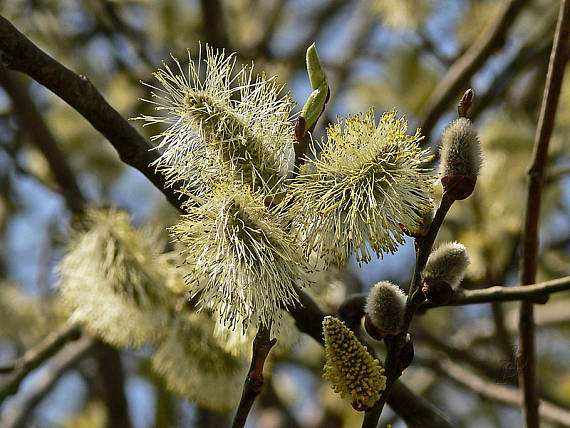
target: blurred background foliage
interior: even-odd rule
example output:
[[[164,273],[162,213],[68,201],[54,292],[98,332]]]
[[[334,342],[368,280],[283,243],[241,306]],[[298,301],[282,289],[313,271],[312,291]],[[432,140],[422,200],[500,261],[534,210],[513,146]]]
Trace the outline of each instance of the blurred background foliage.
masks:
[[[426,104],[454,63],[488,30],[505,2],[486,0],[160,0],[0,0],[0,11],[24,34],[64,65],[89,78],[125,118],[151,113],[149,105],[139,100],[150,95],[140,81],[152,83],[152,72],[172,55],[184,59],[188,48],[195,57],[200,41],[237,53],[240,63],[255,61],[256,71],[278,76],[301,107],[311,90],[304,67],[304,50],[315,40],[328,74],[332,97],[314,133],[320,136],[335,116],[367,110],[372,105],[379,112],[395,107],[409,119],[411,133],[419,123],[430,131],[425,142],[436,148],[442,128],[455,116],[455,104],[463,90],[471,86],[477,94],[472,116],[480,135],[485,163],[473,197],[454,205],[438,240],[458,240],[466,245],[472,260],[464,288],[518,284],[518,254],[526,194],[526,178],[545,79],[558,2],[551,0],[529,0],[484,62],[460,84],[461,90],[451,95],[442,113],[429,123],[422,122]],[[119,207],[131,213],[136,227],[151,223],[163,229],[176,221],[177,213],[143,176],[121,163],[110,144],[68,105],[36,83],[14,73],[14,79],[27,95],[16,99],[0,87],[0,361],[11,361],[66,321],[54,302],[57,292],[53,270],[70,235],[70,214],[48,163],[29,129],[38,125],[25,120],[13,106],[33,103],[69,163],[90,205]],[[459,427],[520,426],[520,409],[495,403],[453,380],[434,360],[449,359],[492,383],[516,384],[513,356],[517,346],[516,323],[517,303],[434,309],[418,318],[413,332],[418,360],[403,376],[403,381],[450,416]],[[196,367],[185,368],[193,353],[205,351],[170,338],[150,363],[155,346],[120,352],[128,414],[132,426],[220,426],[227,423],[230,414],[213,412],[207,403],[203,408],[189,400],[184,380]],[[298,337],[287,352],[282,352],[272,361],[270,382],[254,408],[248,426],[267,427],[358,426],[361,417],[322,380],[323,349],[307,337]],[[549,154],[548,174],[541,212],[539,281],[569,275],[570,219],[570,76],[566,76]],[[113,414],[101,391],[96,364],[88,358],[69,371],[28,412],[23,423],[33,426],[101,427],[112,423]],[[570,409],[570,328],[569,293],[554,295],[547,306],[537,306],[539,383],[541,397]],[[315,291],[322,306],[333,312],[345,295],[366,289],[383,278],[407,286],[413,271],[413,244],[410,240],[396,254],[360,267],[353,262],[346,271],[327,272],[316,280],[325,285]],[[19,393],[2,403],[1,416],[9,421],[11,409],[24,400],[40,375],[41,368],[25,381]],[[174,366],[164,381],[151,367],[168,358]],[[172,335],[188,335],[191,327],[205,335],[208,328],[195,320],[184,330],[172,331]],[[404,426],[394,413],[385,411],[381,425]],[[209,392],[227,391],[225,385],[211,383],[206,376],[202,381]],[[158,132],[156,127],[141,128],[138,122],[132,124],[148,137]],[[166,391],[171,385],[180,395]]]

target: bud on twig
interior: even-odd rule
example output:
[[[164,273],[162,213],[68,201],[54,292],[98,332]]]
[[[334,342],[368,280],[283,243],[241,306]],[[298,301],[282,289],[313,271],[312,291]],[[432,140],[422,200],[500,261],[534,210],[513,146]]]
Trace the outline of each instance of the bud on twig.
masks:
[[[470,109],[473,104],[474,98],[474,92],[472,88],[469,88],[464,94],[461,99],[457,107],[458,109],[458,113],[459,117],[467,117]]]
[[[314,43],[307,49],[306,58],[307,71],[313,92],[310,95],[302,109],[300,117],[305,121],[303,132],[298,132],[297,125],[295,131],[295,136],[297,140],[301,141],[305,134],[313,128],[324,109],[326,103],[330,96],[327,78],[317,53],[315,44]]]
[[[403,291],[398,286],[387,281],[381,281],[373,286],[368,296],[365,311],[365,328],[371,337],[377,340],[381,340],[387,336],[398,334],[401,330],[405,311],[406,297]]]
[[[443,132],[440,153],[441,157],[440,168],[441,181],[445,192],[448,196],[455,200],[461,200],[466,198],[473,192],[482,162],[481,158],[480,145],[476,131],[469,119],[462,117],[453,121]]]
[[[436,250],[431,253],[422,274],[423,285],[422,286],[422,292],[429,302],[440,305],[449,302],[455,290],[463,278],[466,270],[469,264],[469,260],[465,246],[456,242],[450,242],[442,245]]]

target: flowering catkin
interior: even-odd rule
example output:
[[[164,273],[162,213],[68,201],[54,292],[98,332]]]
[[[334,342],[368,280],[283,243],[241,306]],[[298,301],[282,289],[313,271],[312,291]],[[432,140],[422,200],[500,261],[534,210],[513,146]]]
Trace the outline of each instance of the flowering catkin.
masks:
[[[464,276],[469,263],[469,258],[465,246],[457,242],[448,242],[443,244],[430,254],[426,265],[422,273],[423,282],[438,281],[443,281],[449,284],[454,291],[457,288]]]
[[[443,131],[440,152],[440,175],[443,177],[457,175],[470,176],[474,177],[478,175],[482,163],[480,146],[478,136],[476,131],[470,120],[462,117],[455,120]]]
[[[290,115],[294,105],[290,97],[281,95],[283,87],[276,83],[275,78],[254,77],[252,68],[243,68],[235,74],[235,56],[206,47],[205,69],[204,78],[200,78],[201,54],[197,61],[189,60],[189,69],[186,75],[177,59],[173,59],[178,67],[173,71],[168,65],[154,74],[162,88],[152,86],[154,99],[148,102],[155,104],[158,111],[167,111],[165,116],[145,116],[139,117],[149,123],[167,123],[168,129],[152,138],[161,140],[157,148],[164,150],[155,167],[167,177],[167,184],[196,195],[208,194],[210,183],[231,170],[237,180],[269,194],[278,190],[286,173],[293,146],[293,121]]]
[[[238,403],[249,363],[247,358],[230,354],[223,348],[213,336],[215,321],[204,312],[198,313],[180,313],[169,328],[166,336],[152,358],[152,368],[163,377],[168,388],[179,395],[196,402],[200,406],[219,412],[226,412],[234,408]]]
[[[384,113],[376,126],[373,111],[349,117],[327,128],[328,141],[323,141],[320,156],[314,161],[307,160],[311,167],[305,169],[291,184],[293,205],[292,211],[296,213],[295,222],[306,242],[308,251],[316,251],[326,263],[344,265],[352,253],[356,251],[357,261],[370,261],[369,246],[377,255],[395,251],[397,244],[403,242],[404,234],[400,225],[411,230],[416,228],[421,219],[421,214],[430,208],[429,198],[432,185],[431,178],[422,165],[429,157],[427,151],[423,151],[417,143],[422,139],[418,131],[413,135],[406,135],[407,123],[403,118],[396,119],[396,111]]]
[[[381,393],[386,388],[386,377],[382,374],[384,370],[377,359],[374,359],[366,349],[358,340],[353,332],[345,326],[343,322],[331,316],[327,316],[323,321],[323,327],[325,343],[325,354],[326,360],[323,377],[331,383],[334,391],[340,394],[344,398],[349,398],[354,408],[364,410],[371,407],[379,400]]]
[[[228,328],[241,327],[244,333],[250,324],[278,327],[282,309],[295,304],[298,299],[293,283],[300,287],[306,286],[309,269],[298,243],[286,230],[286,220],[278,207],[267,207],[262,195],[245,187],[232,187],[220,182],[220,187],[214,189],[214,196],[206,203],[200,206],[187,208],[188,214],[182,216],[182,220],[170,229],[172,236],[182,244],[182,251],[187,263],[194,270],[185,277],[191,294],[199,296],[198,306],[212,309]]]
[[[75,232],[58,267],[60,300],[65,310],[70,313],[70,321],[80,323],[86,330],[113,345],[121,347],[138,346],[157,337],[167,318],[166,312],[175,302],[174,294],[164,285],[175,268],[158,255],[162,247],[155,234],[144,229],[136,231],[131,225],[127,213],[114,210],[87,210],[83,220],[84,230]]]
[[[388,334],[397,334],[401,329],[405,312],[406,296],[400,287],[388,281],[380,281],[372,287],[368,295],[365,308],[366,314],[375,327]]]

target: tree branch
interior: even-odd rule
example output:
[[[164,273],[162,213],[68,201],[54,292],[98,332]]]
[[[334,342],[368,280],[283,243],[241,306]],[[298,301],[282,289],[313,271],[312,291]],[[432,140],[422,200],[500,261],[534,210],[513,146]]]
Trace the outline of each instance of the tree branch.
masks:
[[[449,100],[453,100],[463,87],[467,86],[470,78],[491,55],[504,44],[506,34],[522,9],[527,4],[529,0],[510,0],[503,5],[497,17],[490,28],[482,32],[480,36],[470,48],[454,63],[427,100],[419,115],[419,123],[418,127],[422,129],[422,133],[428,137],[437,120],[449,105]]]
[[[20,32],[4,17],[0,16],[0,48],[4,65],[11,69],[25,73],[60,97],[87,119],[95,129],[105,136],[117,151],[122,161],[137,169],[154,184],[157,188],[161,190],[172,204],[180,209],[182,199],[172,187],[166,187],[164,176],[155,173],[155,169],[149,165],[158,158],[158,154],[150,143],[140,134],[112,107],[105,100],[99,92],[86,77],[78,75],[50,57]]]
[[[246,420],[255,400],[262,390],[264,385],[263,368],[267,357],[270,351],[277,341],[277,339],[270,339],[270,328],[261,325],[253,342],[253,353],[250,368],[244,384],[243,392],[232,424],[232,428],[243,428],[245,424]]]
[[[71,344],[60,352],[41,373],[38,379],[28,392],[25,397],[13,403],[6,411],[2,426],[6,428],[11,428],[22,427],[34,408],[53,387],[61,377],[61,376],[81,359],[88,354],[94,343],[93,339],[89,337],[84,337],[76,343]]]
[[[525,286],[494,286],[487,288],[472,290],[462,290],[457,292],[447,304],[443,305],[434,305],[426,301],[421,305],[419,310],[423,312],[426,310],[444,306],[457,306],[475,304],[521,300],[530,301],[534,303],[544,304],[548,301],[550,294],[558,292],[570,290],[570,276]]]
[[[538,225],[542,191],[545,173],[549,141],[552,133],[564,72],[565,65],[567,61],[570,30],[570,2],[562,0],[548,69],[547,78],[534,145],[531,165],[528,173],[529,181],[527,202],[521,254],[521,270],[520,274],[521,284],[531,284],[535,281],[537,265],[538,243]],[[523,390],[523,405],[527,427],[534,428],[539,426],[538,413],[538,399],[536,389],[536,374],[534,332],[533,305],[529,302],[522,302],[519,320],[520,338],[519,353],[517,357],[520,384]]]
[[[53,332],[35,347],[30,349],[21,357],[8,367],[3,368],[2,373],[10,372],[8,379],[2,385],[0,392],[0,404],[7,397],[17,392],[19,386],[28,373],[38,367],[45,361],[60,351],[68,342],[76,340],[80,337],[80,330],[77,325],[67,324],[58,330]],[[12,368],[12,370],[7,369]]]

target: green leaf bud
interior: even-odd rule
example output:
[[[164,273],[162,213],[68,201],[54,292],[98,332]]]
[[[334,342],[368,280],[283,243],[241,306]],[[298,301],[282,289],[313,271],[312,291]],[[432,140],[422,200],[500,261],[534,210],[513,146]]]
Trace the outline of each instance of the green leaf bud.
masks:
[[[301,116],[305,121],[305,130],[311,130],[322,113],[329,96],[329,92],[328,83],[325,72],[318,56],[315,44],[314,43],[307,49],[306,56],[307,71],[313,91],[308,98],[301,112]]]

